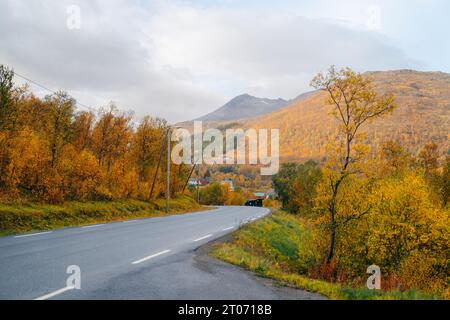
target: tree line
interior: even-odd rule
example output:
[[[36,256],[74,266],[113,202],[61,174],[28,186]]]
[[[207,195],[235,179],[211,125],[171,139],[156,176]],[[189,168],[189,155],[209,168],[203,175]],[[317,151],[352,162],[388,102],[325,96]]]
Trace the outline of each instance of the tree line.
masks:
[[[165,179],[162,173],[166,170],[167,156],[164,147],[168,125],[165,120],[147,116],[136,122],[131,113],[120,111],[113,103],[97,112],[76,110],[76,101],[65,92],[57,92],[41,98],[37,97],[25,86],[16,86],[13,81],[14,71],[2,65],[0,71],[0,200],[6,201],[17,200],[32,200],[56,203],[68,200],[105,200],[129,198],[148,199],[163,195],[165,191]],[[182,190],[191,168],[171,164],[171,197]]]

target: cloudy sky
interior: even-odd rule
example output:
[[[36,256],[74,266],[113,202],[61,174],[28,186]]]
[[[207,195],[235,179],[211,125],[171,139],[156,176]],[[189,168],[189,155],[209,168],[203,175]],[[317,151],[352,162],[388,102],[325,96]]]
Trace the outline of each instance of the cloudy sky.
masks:
[[[114,100],[121,109],[134,111],[137,116],[150,115],[163,117],[173,122],[195,118],[217,108],[235,96],[243,93],[270,98],[292,98],[310,89],[308,85],[314,73],[327,69],[330,65],[349,66],[360,71],[397,69],[404,68],[450,72],[450,20],[447,15],[450,11],[450,2],[446,0],[317,0],[313,1],[217,0],[181,1],[123,0],[0,0],[0,63],[13,67],[17,72],[54,89],[64,89],[82,103],[96,108]],[[37,87],[31,88],[39,94],[46,93]]]

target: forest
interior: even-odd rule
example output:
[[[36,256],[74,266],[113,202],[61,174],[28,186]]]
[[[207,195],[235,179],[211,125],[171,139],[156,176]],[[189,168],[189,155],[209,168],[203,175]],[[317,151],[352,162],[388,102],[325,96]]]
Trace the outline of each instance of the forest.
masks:
[[[163,195],[165,191],[165,171],[167,152],[162,151],[168,126],[165,120],[147,116],[136,122],[131,113],[121,111],[112,103],[108,106],[97,111],[81,111],[76,108],[76,101],[64,92],[57,92],[41,98],[36,97],[26,86],[16,86],[13,81],[14,72],[4,66],[0,66],[0,198],[1,202],[22,201],[38,201],[55,204],[70,200],[94,200],[134,199],[149,200]],[[172,165],[171,196],[173,197],[182,190],[190,169],[186,166]]]

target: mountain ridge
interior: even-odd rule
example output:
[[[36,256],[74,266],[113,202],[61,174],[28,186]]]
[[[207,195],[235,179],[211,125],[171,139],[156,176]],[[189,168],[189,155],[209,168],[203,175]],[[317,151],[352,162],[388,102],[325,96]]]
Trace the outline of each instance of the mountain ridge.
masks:
[[[195,119],[194,121],[229,121],[246,119],[270,113],[288,106],[295,102],[301,100],[314,93],[316,91],[310,91],[301,94],[292,99],[287,100],[282,98],[272,99],[253,96],[247,93],[242,94],[235,97],[221,107],[205,115]]]
[[[276,99],[262,98],[256,97],[245,93],[235,97],[221,107],[199,118],[195,119],[195,121],[228,121],[248,118],[254,116],[272,112],[281,107],[289,105],[289,100],[285,100],[281,98]]]
[[[365,73],[372,81],[375,91],[380,94],[393,93],[397,103],[397,107],[393,113],[366,125],[362,130],[367,134],[363,141],[371,146],[374,153],[386,141],[393,140],[399,143],[407,150],[416,154],[426,143],[433,142],[437,144],[441,153],[450,152],[450,74],[442,72],[424,72],[404,69],[400,70],[369,72]],[[327,104],[327,92],[320,91],[277,111],[248,120],[244,120],[239,123],[243,128],[276,128],[280,130],[280,154],[283,158],[295,160],[313,158],[321,160],[326,154],[326,149],[329,141],[335,138],[338,127],[338,121],[330,114],[333,107]]]

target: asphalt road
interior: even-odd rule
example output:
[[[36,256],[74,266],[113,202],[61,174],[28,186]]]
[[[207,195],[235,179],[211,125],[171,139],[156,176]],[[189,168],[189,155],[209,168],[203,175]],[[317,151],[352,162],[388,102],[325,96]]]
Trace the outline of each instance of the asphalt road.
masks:
[[[0,299],[198,299],[281,299],[293,297],[291,293],[266,285],[251,275],[237,268],[203,256],[199,256],[196,249],[237,229],[240,224],[249,223],[268,214],[269,209],[245,207],[221,207],[213,210],[158,218],[142,219],[81,227],[63,229],[46,232],[0,238]],[[70,275],[66,273],[68,266],[78,266],[80,270],[81,288],[77,289],[65,282]],[[308,299],[315,298],[314,295],[297,290],[293,298]]]

